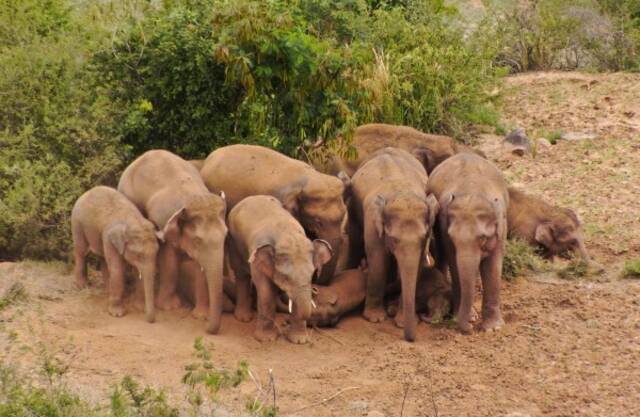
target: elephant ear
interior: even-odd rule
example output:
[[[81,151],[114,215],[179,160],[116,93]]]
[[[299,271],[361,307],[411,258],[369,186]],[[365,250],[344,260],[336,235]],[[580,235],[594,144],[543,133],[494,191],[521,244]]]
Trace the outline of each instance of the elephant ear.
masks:
[[[268,277],[273,277],[275,270],[275,248],[270,244],[265,244],[255,249],[251,254],[248,260],[249,264],[255,267],[261,273]]]
[[[535,241],[546,247],[550,247],[553,242],[554,238],[554,225],[550,222],[545,222],[540,224],[536,227],[535,234]]]
[[[161,231],[156,231],[156,236],[163,242],[168,242],[174,245],[177,245],[180,234],[180,222],[184,219],[186,215],[186,210],[184,206],[175,212],[169,219]]]
[[[431,150],[424,148],[415,148],[411,153],[424,167],[428,174],[435,168],[436,162],[433,152]]]
[[[127,227],[123,224],[116,224],[108,229],[106,232],[106,236],[108,240],[114,247],[120,255],[123,255],[126,248],[127,239],[126,234]]]
[[[299,200],[301,196],[302,192],[301,187],[294,185],[289,185],[279,192],[279,199],[285,209],[289,212],[295,217],[297,217],[299,212]]]
[[[497,227],[496,234],[499,241],[504,239],[506,237],[507,233],[506,209],[503,202],[501,202],[497,197],[493,199],[493,206],[494,204],[497,220]]]
[[[384,226],[383,215],[384,207],[386,203],[385,199],[381,195],[377,195],[374,200],[372,206],[372,212],[374,225],[379,237],[382,238],[384,234]]]
[[[313,262],[314,266],[317,271],[317,275],[320,276],[323,265],[330,261],[333,255],[333,251],[330,244],[326,241],[321,239],[316,239],[312,242],[314,247]]]
[[[314,285],[312,288],[312,295],[316,300],[319,305],[324,305],[328,304],[331,305],[335,305],[338,300],[338,296],[336,292],[332,288],[328,287],[319,287]]]

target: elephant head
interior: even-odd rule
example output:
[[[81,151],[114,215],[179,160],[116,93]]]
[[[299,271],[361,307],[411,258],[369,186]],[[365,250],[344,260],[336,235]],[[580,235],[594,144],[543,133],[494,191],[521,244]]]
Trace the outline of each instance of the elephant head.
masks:
[[[501,200],[497,198],[487,198],[481,195],[467,194],[460,195],[448,194],[441,198],[440,227],[448,236],[453,246],[453,251],[450,255],[455,256],[455,265],[459,282],[454,282],[454,308],[457,315],[459,328],[466,333],[471,332],[471,325],[470,321],[476,281],[480,274],[480,264],[483,259],[491,255],[497,250],[503,251],[506,234],[506,210]]]
[[[540,223],[535,230],[535,241],[542,246],[549,257],[557,255],[565,255],[571,252],[575,252],[579,254],[584,261],[589,261],[590,258],[585,246],[583,233],[580,221],[575,213],[569,209],[560,209],[552,216],[550,221]]]
[[[159,245],[156,236],[156,230],[154,224],[144,218],[140,223],[126,224],[119,223],[106,230],[106,237],[126,262],[133,266],[138,270],[139,278],[143,280],[145,296],[145,310],[146,320],[151,323],[155,321],[154,290],[154,286],[156,270],[156,262]]]
[[[298,320],[303,321],[310,317],[313,305],[312,298],[312,288],[311,281],[315,270],[319,270],[332,258],[332,251],[330,245],[325,241],[317,239],[312,242],[307,239],[297,239],[290,236],[278,239],[277,243],[273,240],[267,240],[258,244],[257,248],[250,254],[249,263],[261,273],[268,278],[287,295],[290,301],[289,306],[289,312],[294,314]]]
[[[404,327],[405,339],[409,341],[415,340],[416,323],[415,304],[416,285],[420,268],[424,265],[433,266],[433,258],[430,253],[430,242],[433,236],[432,227],[439,209],[439,204],[433,195],[427,196],[408,192],[399,194],[388,200],[378,194],[373,202],[373,218],[376,231],[379,237],[384,240],[384,244],[387,249],[396,259],[402,290],[402,302],[403,320],[397,319],[395,323]]]
[[[224,244],[227,233],[227,228],[225,222],[226,204],[223,193],[219,195],[213,194],[198,196],[191,199],[188,203],[173,214],[159,234],[160,238],[184,252],[191,258],[199,263],[205,274],[207,280],[209,296],[209,322],[207,330],[210,333],[215,333],[219,330],[222,308],[223,262]]]
[[[343,171],[336,177],[323,174],[314,171],[302,187],[296,186],[283,191],[281,199],[284,207],[293,214],[307,232],[314,238],[321,239],[329,243],[335,254],[339,253],[346,230],[347,224],[347,211],[345,203],[345,194],[349,191],[351,183],[350,179]],[[327,282],[335,273],[335,258],[322,270],[322,277],[318,274],[320,282]]]

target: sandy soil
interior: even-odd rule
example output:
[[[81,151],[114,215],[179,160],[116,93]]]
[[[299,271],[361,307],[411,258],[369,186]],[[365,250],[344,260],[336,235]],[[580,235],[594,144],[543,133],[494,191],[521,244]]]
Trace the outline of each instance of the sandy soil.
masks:
[[[264,387],[272,368],[277,390],[277,403],[282,416],[539,416],[640,416],[640,281],[619,279],[619,267],[626,258],[640,254],[638,192],[640,183],[639,114],[628,116],[623,113],[640,112],[640,76],[620,75],[599,76],[549,73],[513,77],[506,81],[505,113],[509,124],[524,126],[530,134],[545,129],[596,133],[596,140],[574,142],[562,141],[550,148],[539,148],[535,159],[501,155],[497,136],[484,136],[485,147],[513,181],[558,203],[575,207],[588,225],[588,242],[597,259],[608,266],[607,274],[597,280],[565,281],[548,274],[522,278],[504,284],[503,301],[507,325],[501,331],[463,336],[445,326],[419,325],[417,343],[403,342],[400,331],[388,321],[376,326],[357,316],[348,317],[334,329],[313,332],[313,343],[297,347],[281,339],[271,344],[260,344],[251,337],[254,323],[241,324],[226,314],[220,336],[204,336],[205,323],[190,318],[187,312],[160,312],[156,324],[147,324],[139,311],[116,320],[107,314],[105,293],[99,286],[81,291],[76,290],[69,270],[62,266],[29,262],[0,264],[0,295],[15,281],[24,283],[29,299],[0,312],[0,353],[2,361],[16,363],[25,371],[35,373],[41,356],[36,353],[39,342],[70,367],[65,379],[70,387],[96,403],[104,402],[111,385],[130,374],[143,383],[165,388],[172,399],[184,399],[184,388],[180,382],[185,365],[193,362],[193,339],[203,335],[217,365],[234,369],[243,358]],[[255,383],[249,379],[235,388],[224,389],[217,395],[216,416],[246,415],[245,402],[259,393]]]

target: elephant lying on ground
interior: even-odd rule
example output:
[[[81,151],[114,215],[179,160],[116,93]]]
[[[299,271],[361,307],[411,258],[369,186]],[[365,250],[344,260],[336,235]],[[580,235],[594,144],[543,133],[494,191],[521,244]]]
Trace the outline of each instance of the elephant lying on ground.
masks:
[[[538,198],[528,195],[513,187],[509,187],[509,206],[507,214],[508,220],[508,232],[511,237],[519,237],[534,246],[543,248],[545,255],[550,258],[570,252],[577,252],[585,261],[589,261],[589,255],[585,246],[583,233],[581,224],[576,214],[572,210],[550,205]]]
[[[342,170],[352,177],[362,162],[375,152],[386,147],[396,147],[411,153],[425,168],[428,174],[444,160],[460,152],[473,152],[484,156],[481,152],[456,142],[453,138],[441,135],[427,134],[410,127],[385,124],[367,124],[359,127],[355,130],[352,143],[357,152],[357,158],[353,160],[348,160],[336,157],[332,158],[327,168],[328,172],[335,175]]]
[[[346,207],[343,200],[346,185],[350,182],[348,176],[341,176],[342,180],[332,176],[320,173],[306,163],[293,159],[267,148],[250,145],[231,145],[216,150],[208,156],[200,173],[208,188],[213,191],[222,191],[226,193],[229,211],[245,197],[257,195],[270,195],[278,199],[282,204],[300,223],[311,236],[328,241],[335,253],[339,254],[346,224]],[[318,282],[326,282],[334,275],[337,255],[323,270]]]
[[[309,339],[306,328],[306,320],[310,317],[312,306],[312,290],[311,283],[314,272],[319,269],[331,259],[331,247],[327,242],[319,239],[312,241],[308,239],[301,225],[282,205],[279,200],[271,196],[252,196],[244,199],[231,209],[228,216],[229,232],[228,246],[230,263],[236,278],[236,300],[235,317],[241,321],[248,321],[252,318],[251,281],[255,285],[257,296],[257,322],[255,337],[261,341],[275,340],[278,334],[275,324],[276,302],[278,288],[285,292],[289,298],[289,309],[292,314],[291,326],[286,336],[293,343],[307,343]]]
[[[509,205],[509,197],[505,180],[501,172],[490,162],[474,154],[462,153],[449,158],[435,169],[429,179],[429,191],[438,197],[441,208],[437,228],[439,237],[438,245],[442,247],[452,278],[453,306],[457,316],[459,329],[464,333],[472,332],[471,315],[476,282],[479,274],[482,279],[483,296],[482,301],[483,329],[490,330],[501,327],[504,323],[501,312],[500,295],[500,286],[505,243],[507,235],[507,209]],[[444,273],[447,267],[441,262],[439,266]]]
[[[209,301],[206,283],[206,278],[199,264],[194,260],[187,258],[183,258],[180,263],[179,268],[179,273],[178,290],[185,299],[194,306],[193,311],[198,313],[193,315],[199,318],[206,318],[209,306]],[[223,307],[223,311],[227,313],[234,313],[235,305],[232,300],[235,296],[235,285],[226,277],[224,278]]]
[[[423,263],[432,266],[432,258],[429,252],[432,229],[439,207],[435,197],[426,195],[427,177],[425,169],[412,155],[403,150],[395,148],[385,148],[370,156],[361,166],[352,179],[353,197],[352,201],[353,211],[363,232],[365,250],[369,271],[367,281],[367,292],[363,316],[373,322],[381,322],[386,316],[383,304],[391,257],[395,258],[402,289],[402,303],[395,320],[396,325],[404,328],[404,338],[409,341],[415,340],[415,332],[417,321],[415,313],[415,289],[419,271]]]
[[[180,307],[182,303],[176,292],[180,257],[185,255],[198,262],[206,276],[209,300],[208,325],[206,330],[210,333],[217,333],[219,329],[222,309],[224,243],[227,232],[225,221],[226,206],[223,196],[210,193],[193,165],[168,151],[154,150],[145,153],[129,165],[122,175],[117,189],[128,197],[161,231],[159,235],[163,242],[158,257],[158,264],[160,280],[157,303],[160,308],[169,309]]]
[[[366,293],[367,269],[355,268],[338,273],[329,286],[313,286],[314,298],[317,308],[313,309],[308,324],[322,326],[335,326],[342,316],[358,308],[365,301]],[[424,322],[432,322],[442,320],[450,311],[451,286],[444,276],[436,268],[423,268],[416,287],[416,311]],[[391,316],[396,316],[400,301],[397,297],[387,306],[387,313]],[[386,288],[386,292],[399,293],[400,287],[394,283],[400,283],[396,281]]]
[[[451,285],[444,275],[436,268],[422,268],[416,289],[416,311],[419,315],[421,320],[430,323],[441,321],[445,316],[449,314],[451,305]],[[389,303],[387,309],[387,313],[391,316],[396,316],[400,300],[396,298]],[[391,291],[388,287],[387,292]]]
[[[147,321],[152,323],[155,319],[154,300],[154,285],[158,245],[155,228],[125,196],[114,189],[102,186],[98,186],[86,192],[76,201],[71,214],[72,235],[74,246],[76,285],[83,289],[87,284],[87,277],[85,259],[88,252],[92,252],[102,257],[102,270],[109,293],[109,314],[118,317],[125,314],[123,299],[125,288],[125,261],[135,267],[144,283],[145,313]]]

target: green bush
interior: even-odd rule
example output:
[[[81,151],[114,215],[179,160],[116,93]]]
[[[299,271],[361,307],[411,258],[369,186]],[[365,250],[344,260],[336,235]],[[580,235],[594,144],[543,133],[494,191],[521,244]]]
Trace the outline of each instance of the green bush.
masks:
[[[428,131],[463,132],[469,123],[487,119],[487,89],[496,76],[490,60],[467,47],[461,32],[448,23],[453,13],[439,0],[408,1],[405,7],[373,7],[361,0],[258,1],[174,0],[140,18],[131,18],[128,25],[119,31],[112,48],[98,54],[95,61],[107,87],[118,101],[116,114],[124,141],[137,153],[153,147],[164,147],[190,157],[202,157],[218,146],[238,142],[260,143],[294,155],[300,145],[322,138],[328,141],[339,135],[348,136],[356,125],[376,120],[409,125]]]
[[[623,277],[628,278],[640,279],[640,257],[635,259],[626,261],[623,268],[622,275]]]
[[[92,88],[93,81],[87,68],[87,58],[95,43],[93,35],[74,19],[66,0],[28,0],[17,2],[10,0],[0,0],[0,94],[4,101],[0,109],[0,259],[20,257],[64,258],[70,245],[69,216],[72,205],[76,198],[93,185],[111,181],[120,165],[117,141],[109,131],[113,126],[107,110],[110,105],[104,94]]]
[[[534,248],[526,242],[520,239],[509,239],[506,243],[506,248],[503,260],[503,270],[502,277],[509,281],[529,273],[542,271],[544,262],[536,253]]]

